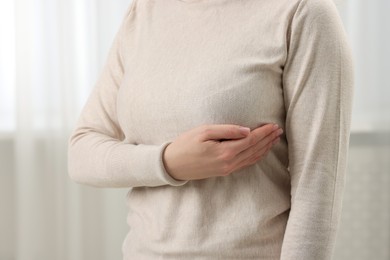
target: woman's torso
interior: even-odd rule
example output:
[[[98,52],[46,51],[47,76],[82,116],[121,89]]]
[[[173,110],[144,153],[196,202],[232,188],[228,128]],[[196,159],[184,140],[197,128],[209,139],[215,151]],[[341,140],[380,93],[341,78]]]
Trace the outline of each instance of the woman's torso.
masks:
[[[125,141],[131,143],[157,144],[174,139],[183,132],[203,124],[235,124],[255,128],[263,123],[274,122],[284,128],[285,112],[282,84],[283,66],[287,56],[288,26],[298,1],[277,0],[273,1],[248,0],[244,1],[214,0],[134,0],[134,4],[123,38],[123,52],[125,75],[117,96],[118,121],[125,135]],[[127,197],[129,231],[122,248],[125,259],[252,259],[278,259],[290,206],[290,178],[288,170],[288,151],[284,133],[279,143],[274,146],[266,157],[257,163],[227,176],[191,181],[182,186],[135,187],[130,190]]]

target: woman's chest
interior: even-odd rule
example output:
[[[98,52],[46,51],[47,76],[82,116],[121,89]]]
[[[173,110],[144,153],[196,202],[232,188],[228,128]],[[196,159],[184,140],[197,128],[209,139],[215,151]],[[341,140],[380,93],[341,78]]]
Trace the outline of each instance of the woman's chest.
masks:
[[[157,142],[169,138],[173,138],[182,132],[202,124],[238,124],[254,128],[263,122],[280,122],[284,114],[284,108],[282,88],[282,65],[284,58],[283,43],[277,42],[273,45],[265,44],[261,36],[245,29],[233,28],[215,24],[204,31],[191,33],[184,24],[174,31],[153,31],[146,25],[140,28],[136,27],[127,38],[125,74],[117,95],[117,104],[118,120],[127,138],[141,142]]]

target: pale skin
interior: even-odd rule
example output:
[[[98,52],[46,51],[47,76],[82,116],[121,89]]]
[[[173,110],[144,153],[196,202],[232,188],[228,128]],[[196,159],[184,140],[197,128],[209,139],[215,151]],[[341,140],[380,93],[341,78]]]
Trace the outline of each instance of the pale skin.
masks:
[[[202,125],[185,132],[180,135],[164,149],[163,160],[166,170],[174,179],[181,180],[197,180],[220,176],[227,176],[234,172],[246,167],[254,164],[266,156],[273,145],[277,143],[280,139],[279,135],[283,133],[282,129],[278,127],[274,128],[275,124],[269,123],[245,133],[241,131],[238,125],[228,124],[220,124]]]

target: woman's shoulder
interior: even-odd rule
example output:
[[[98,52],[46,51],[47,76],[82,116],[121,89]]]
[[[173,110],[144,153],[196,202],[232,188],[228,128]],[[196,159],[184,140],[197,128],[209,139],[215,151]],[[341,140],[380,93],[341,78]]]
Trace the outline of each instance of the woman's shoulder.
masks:
[[[332,16],[337,15],[338,17],[338,11],[335,3],[334,0],[299,0],[297,4],[295,15],[303,15],[308,19],[317,19],[321,17],[325,17],[332,18]]]

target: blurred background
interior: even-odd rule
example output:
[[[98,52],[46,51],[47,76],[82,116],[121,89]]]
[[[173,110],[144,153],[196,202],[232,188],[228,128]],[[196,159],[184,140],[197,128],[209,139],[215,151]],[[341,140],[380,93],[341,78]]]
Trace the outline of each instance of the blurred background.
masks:
[[[0,6],[0,260],[103,260],[122,259],[121,246],[127,232],[125,196],[128,189],[101,189],[79,185],[70,181],[67,172],[67,142],[76,120],[91,90],[104,63],[114,36],[131,0],[1,0]],[[343,211],[334,260],[390,259],[390,84],[388,79],[390,54],[390,0],[335,0],[349,37],[355,60],[355,92],[346,187],[344,195]]]

